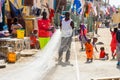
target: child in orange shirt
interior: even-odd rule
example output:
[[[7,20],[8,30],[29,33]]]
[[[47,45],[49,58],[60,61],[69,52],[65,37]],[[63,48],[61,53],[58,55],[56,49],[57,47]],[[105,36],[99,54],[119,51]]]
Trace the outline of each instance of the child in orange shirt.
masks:
[[[91,39],[87,39],[89,40],[85,43],[86,53],[87,59],[86,63],[89,63],[93,61],[93,45],[91,43]]]

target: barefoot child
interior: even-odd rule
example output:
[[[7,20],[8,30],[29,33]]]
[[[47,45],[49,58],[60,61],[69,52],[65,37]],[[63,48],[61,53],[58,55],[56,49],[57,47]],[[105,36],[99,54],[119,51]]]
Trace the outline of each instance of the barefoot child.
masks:
[[[93,47],[95,50],[94,50],[94,57],[96,59],[100,58],[98,57],[98,54],[97,54],[98,53],[98,50],[96,46],[96,43],[98,40],[96,37],[93,38],[93,42],[92,42]],[[97,52],[97,53],[96,53]]]
[[[81,50],[85,49],[83,48],[85,47],[83,47],[87,40],[86,33],[87,35],[87,30],[84,24],[82,22],[80,25],[80,30],[79,39],[81,43]]]
[[[100,51],[101,49],[99,57],[101,60],[108,60],[109,58],[108,54],[106,53],[104,47],[102,47],[101,46]]]
[[[92,44],[96,51],[98,52],[98,50],[96,46],[96,43],[98,39],[94,37],[93,40]]]
[[[88,40],[85,44],[86,51],[87,61],[85,62],[89,63],[93,61],[93,45],[91,43],[91,39],[88,39]]]

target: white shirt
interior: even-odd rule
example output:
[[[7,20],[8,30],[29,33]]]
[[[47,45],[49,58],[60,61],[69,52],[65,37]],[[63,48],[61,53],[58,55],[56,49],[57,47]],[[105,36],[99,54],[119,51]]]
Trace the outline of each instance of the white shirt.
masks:
[[[67,20],[69,21],[65,21],[65,17],[62,21],[62,37],[68,37],[72,36],[72,30],[73,32],[71,25],[70,24],[72,20],[72,19]]]

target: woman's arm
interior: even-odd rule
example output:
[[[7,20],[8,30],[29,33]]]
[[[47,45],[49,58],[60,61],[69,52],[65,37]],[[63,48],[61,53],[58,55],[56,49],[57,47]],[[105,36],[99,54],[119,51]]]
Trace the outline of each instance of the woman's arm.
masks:
[[[112,28],[110,28],[110,32],[112,32]]]

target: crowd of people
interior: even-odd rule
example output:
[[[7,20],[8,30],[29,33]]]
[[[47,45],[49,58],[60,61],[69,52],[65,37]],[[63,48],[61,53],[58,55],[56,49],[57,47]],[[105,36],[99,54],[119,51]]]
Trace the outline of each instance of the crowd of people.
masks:
[[[97,37],[93,37],[92,39],[87,37],[87,29],[84,24],[85,23],[81,23],[80,26],[79,38],[81,45],[81,50],[85,50],[86,54],[86,63],[90,63],[94,61],[93,60],[95,54],[94,49],[97,52],[99,52],[99,56],[98,54],[99,58],[97,59],[102,60],[108,60],[110,56],[107,52],[106,53],[105,47],[101,46],[100,49],[97,49],[96,43],[98,40],[98,38]],[[61,31],[62,33],[61,44],[58,54],[59,52],[58,57],[58,61],[62,61],[63,50],[66,49],[67,49],[66,52],[66,61],[69,61],[70,55],[70,46],[71,44],[72,30],[73,32],[72,28],[73,28],[70,22],[71,22],[73,21],[69,19],[67,15],[68,13],[67,14],[66,12],[65,17],[66,18],[62,19],[61,24]],[[120,23],[119,23],[117,28],[110,28],[111,38],[112,38],[111,40],[110,47],[111,51],[111,55],[112,59],[116,59],[116,57],[118,61],[117,64],[119,67],[120,63]],[[68,48],[65,48],[66,47]]]

